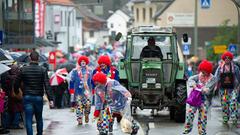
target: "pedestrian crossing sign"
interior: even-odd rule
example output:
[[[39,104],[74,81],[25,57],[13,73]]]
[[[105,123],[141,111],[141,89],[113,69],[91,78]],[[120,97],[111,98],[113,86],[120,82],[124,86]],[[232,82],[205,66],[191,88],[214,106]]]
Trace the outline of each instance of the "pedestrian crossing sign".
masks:
[[[190,55],[190,45],[188,44],[184,44],[182,45],[183,55]]]
[[[211,0],[201,0],[201,8],[206,9],[210,8],[211,4]]]
[[[237,46],[234,44],[229,44],[228,49],[228,50],[234,54],[234,52],[235,54],[237,50]]]

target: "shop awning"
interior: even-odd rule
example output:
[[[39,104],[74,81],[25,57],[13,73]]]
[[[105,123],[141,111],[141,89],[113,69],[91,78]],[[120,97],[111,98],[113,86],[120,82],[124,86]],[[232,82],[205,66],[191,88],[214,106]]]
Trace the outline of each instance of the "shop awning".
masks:
[[[35,38],[35,44],[23,44],[25,43],[21,44],[4,44],[1,46],[0,47],[0,48],[9,49],[17,48],[20,49],[29,49],[33,48],[46,47],[57,47],[57,44],[52,43],[52,42],[47,40],[43,38]]]
[[[57,47],[57,45],[53,43],[52,42],[47,40],[43,38],[35,38],[35,42],[37,47]]]

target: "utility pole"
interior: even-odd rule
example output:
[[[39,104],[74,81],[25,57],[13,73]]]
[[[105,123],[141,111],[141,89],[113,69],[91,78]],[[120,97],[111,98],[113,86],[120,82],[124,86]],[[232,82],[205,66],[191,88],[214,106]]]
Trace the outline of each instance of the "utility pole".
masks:
[[[70,52],[70,16],[73,11],[74,11],[74,6],[71,11],[68,12],[68,18],[67,31],[67,48],[69,54]]]
[[[194,23],[194,55],[197,56],[198,54],[197,55],[198,43],[198,0],[195,0],[195,14],[194,18],[195,22]]]
[[[238,15],[238,24],[237,37],[238,51],[239,52],[240,52],[240,48],[239,50],[240,46],[240,11],[239,10],[240,6],[239,2],[236,2],[236,0],[232,0],[232,1],[236,7]]]

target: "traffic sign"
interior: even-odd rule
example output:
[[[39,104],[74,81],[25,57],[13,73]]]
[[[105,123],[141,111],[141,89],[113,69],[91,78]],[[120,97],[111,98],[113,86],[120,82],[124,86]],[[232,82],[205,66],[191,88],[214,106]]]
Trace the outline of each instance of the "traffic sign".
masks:
[[[3,31],[0,31],[0,45],[2,45],[3,39]]]
[[[223,53],[227,50],[227,46],[225,45],[215,45],[214,47],[213,45],[214,52],[215,54],[219,54]]]
[[[190,44],[184,44],[182,45],[183,49],[182,47],[183,53],[183,55],[190,55]]]
[[[56,61],[56,53],[54,52],[49,52],[49,63],[54,64]]]
[[[50,66],[52,63],[54,71],[56,68],[56,52],[52,51],[53,52],[49,52],[49,56],[48,59]]]
[[[234,44],[229,44],[228,49],[228,50],[234,54],[234,52],[235,54],[237,50],[237,46]]]
[[[188,42],[184,42],[182,37],[182,40],[181,38],[182,44],[182,45],[185,44],[191,45],[192,41],[191,43],[191,37],[188,37]]]
[[[210,8],[211,4],[211,0],[201,0],[201,8],[206,9]]]

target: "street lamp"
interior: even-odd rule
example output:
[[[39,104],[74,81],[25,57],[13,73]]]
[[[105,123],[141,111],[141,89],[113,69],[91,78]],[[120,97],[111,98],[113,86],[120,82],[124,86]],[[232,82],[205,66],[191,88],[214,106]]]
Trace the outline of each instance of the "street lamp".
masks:
[[[70,52],[70,38],[69,40],[70,36],[70,32],[69,34],[70,30],[70,16],[73,11],[74,11],[74,6],[68,13],[68,18],[67,31],[67,49],[69,54]]]

